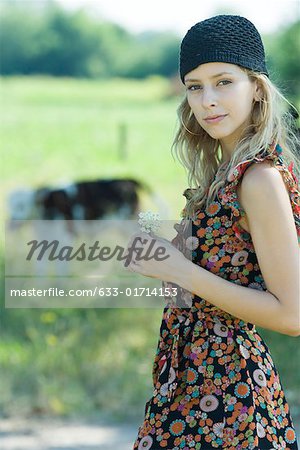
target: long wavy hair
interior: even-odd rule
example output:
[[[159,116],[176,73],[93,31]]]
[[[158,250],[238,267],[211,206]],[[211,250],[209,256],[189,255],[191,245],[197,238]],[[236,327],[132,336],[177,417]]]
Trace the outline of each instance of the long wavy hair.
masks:
[[[213,139],[198,123],[185,97],[178,108],[179,128],[175,136],[171,151],[185,168],[187,172],[189,188],[193,191],[187,197],[187,203],[181,215],[185,218],[192,218],[204,204],[206,208],[214,199],[219,189],[224,185],[231,170],[242,161],[252,159],[262,151],[268,151],[271,143],[278,143],[282,149],[281,156],[285,165],[293,164],[293,170],[298,180],[300,173],[299,150],[299,141],[296,134],[295,119],[291,112],[292,105],[266,75],[241,67],[247,74],[251,83],[256,80],[262,91],[261,101],[253,102],[250,125],[245,128],[235,147],[229,163],[219,171],[222,161],[222,152],[219,140]]]

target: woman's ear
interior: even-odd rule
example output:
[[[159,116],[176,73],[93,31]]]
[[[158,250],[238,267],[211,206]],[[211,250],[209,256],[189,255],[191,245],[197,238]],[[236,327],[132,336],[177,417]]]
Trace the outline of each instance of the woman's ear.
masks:
[[[261,101],[263,97],[263,90],[260,82],[258,81],[260,80],[255,80],[254,93],[254,101]]]

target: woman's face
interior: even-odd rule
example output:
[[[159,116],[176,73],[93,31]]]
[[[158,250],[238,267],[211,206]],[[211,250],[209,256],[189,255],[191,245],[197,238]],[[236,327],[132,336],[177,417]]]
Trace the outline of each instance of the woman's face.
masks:
[[[187,90],[187,99],[191,109],[198,123],[212,138],[220,140],[223,150],[231,153],[245,126],[249,125],[252,110],[253,100],[258,100],[258,92],[257,83],[250,81],[247,74],[238,66],[234,64],[216,62],[202,64],[190,72],[185,77],[185,83]]]

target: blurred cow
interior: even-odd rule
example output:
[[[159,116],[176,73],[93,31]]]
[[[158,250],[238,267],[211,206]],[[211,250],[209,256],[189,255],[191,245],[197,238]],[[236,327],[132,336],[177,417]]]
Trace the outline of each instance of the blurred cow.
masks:
[[[66,220],[94,220],[111,218],[132,219],[136,217],[139,209],[139,198],[138,191],[142,189],[150,191],[147,185],[132,179],[103,179],[105,180],[86,181],[78,182],[62,187],[52,188],[46,187],[35,190],[16,190],[11,193],[8,199],[8,204],[9,216],[11,220],[53,220],[57,219]]]
[[[116,226],[120,225],[123,232],[126,227],[132,227],[132,223],[123,221],[136,218],[140,208],[139,191],[143,190],[155,196],[147,185],[133,179],[103,179],[91,181],[82,181],[59,187],[45,187],[34,190],[16,190],[11,193],[8,198],[9,230],[19,229],[21,225],[27,223],[33,231],[35,239],[39,241],[46,239],[50,242],[59,237],[60,245],[70,245],[75,238],[85,236],[91,239],[105,229],[111,230],[113,220]],[[47,262],[40,261],[37,266],[36,273],[42,275],[46,273]],[[67,265],[57,262],[57,274],[67,273]],[[101,224],[96,221],[104,219]],[[50,226],[47,221],[53,221]],[[118,222],[119,218],[123,222]]]

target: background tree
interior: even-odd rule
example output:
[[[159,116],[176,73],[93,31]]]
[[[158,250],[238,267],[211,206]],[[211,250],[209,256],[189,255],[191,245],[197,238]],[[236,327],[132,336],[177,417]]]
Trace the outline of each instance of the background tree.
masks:
[[[300,69],[300,20],[294,23],[276,33],[266,37],[266,45],[269,57],[268,61],[272,74],[278,81],[290,99],[296,103],[300,98],[300,81],[299,77]]]

